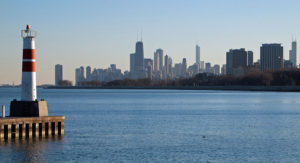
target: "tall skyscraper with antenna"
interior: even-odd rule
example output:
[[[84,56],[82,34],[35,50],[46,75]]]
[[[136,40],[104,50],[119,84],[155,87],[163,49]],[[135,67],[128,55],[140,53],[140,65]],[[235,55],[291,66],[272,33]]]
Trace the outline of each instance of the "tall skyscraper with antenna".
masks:
[[[142,37],[141,36],[141,41],[137,40],[135,48],[135,53],[130,54],[130,70],[132,78],[136,78],[137,79],[141,78],[145,78],[144,54],[143,44],[142,39]],[[138,38],[138,35],[137,36]]]
[[[143,71],[144,69],[144,54],[143,43],[142,41],[138,41],[136,44],[135,55],[135,63],[137,71]]]
[[[291,46],[292,46],[290,51],[289,52],[289,59],[290,61],[293,65],[293,67],[297,67],[297,44],[296,39],[293,39]]]

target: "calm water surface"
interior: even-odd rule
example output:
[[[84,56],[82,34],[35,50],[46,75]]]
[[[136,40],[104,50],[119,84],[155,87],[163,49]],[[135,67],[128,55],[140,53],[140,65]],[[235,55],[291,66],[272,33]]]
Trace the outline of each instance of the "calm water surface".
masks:
[[[0,143],[0,162],[300,162],[300,93],[266,92],[250,92],[174,90],[52,90],[38,89],[38,98],[45,98],[48,102],[49,115],[65,115],[65,136],[61,138],[27,140]],[[0,104],[5,104],[8,108],[10,100],[20,97],[20,89],[10,88],[0,88]]]

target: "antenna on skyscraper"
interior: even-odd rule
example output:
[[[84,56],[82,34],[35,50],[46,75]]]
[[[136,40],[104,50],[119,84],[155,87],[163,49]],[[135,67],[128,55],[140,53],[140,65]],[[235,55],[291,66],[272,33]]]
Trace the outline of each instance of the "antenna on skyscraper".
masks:
[[[137,42],[138,40],[138,30],[137,32]]]
[[[292,42],[296,41],[296,36],[294,34],[292,37]]]
[[[141,42],[142,40],[142,32],[143,32],[141,28]]]

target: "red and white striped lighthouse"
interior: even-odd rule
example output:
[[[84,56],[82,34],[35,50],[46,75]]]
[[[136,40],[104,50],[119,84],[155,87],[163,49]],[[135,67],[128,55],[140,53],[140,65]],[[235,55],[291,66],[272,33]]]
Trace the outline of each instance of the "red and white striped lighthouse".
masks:
[[[21,101],[34,101],[37,99],[36,88],[36,75],[35,56],[35,42],[36,32],[30,29],[29,25],[27,25],[25,30],[22,30],[21,33],[23,40],[23,53],[22,72],[22,90]]]

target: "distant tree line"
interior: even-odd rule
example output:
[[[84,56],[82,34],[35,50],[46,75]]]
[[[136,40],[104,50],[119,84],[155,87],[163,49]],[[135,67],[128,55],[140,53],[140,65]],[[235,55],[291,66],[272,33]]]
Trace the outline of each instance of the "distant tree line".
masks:
[[[292,69],[275,71],[263,72],[254,69],[249,71],[245,74],[240,76],[235,76],[227,75],[217,76],[209,74],[198,74],[195,76],[191,78],[187,79],[179,79],[179,81],[173,81],[174,85],[185,86],[193,86],[197,85],[202,86],[229,86],[233,85],[254,86],[300,86],[300,70],[298,69]]]
[[[58,86],[72,86],[72,81],[66,80],[60,80],[58,84],[60,85]]]
[[[262,72],[255,70],[250,70],[245,74],[240,76],[224,75],[219,76],[211,74],[203,73],[198,74],[191,78],[168,80],[162,80],[140,79],[130,79],[116,80],[108,82],[101,82],[97,81],[83,82],[79,83],[80,86],[109,86],[107,87],[116,86],[132,86],[130,87],[137,86],[231,86],[235,85],[250,86],[300,86],[300,69],[288,69],[276,71]]]

